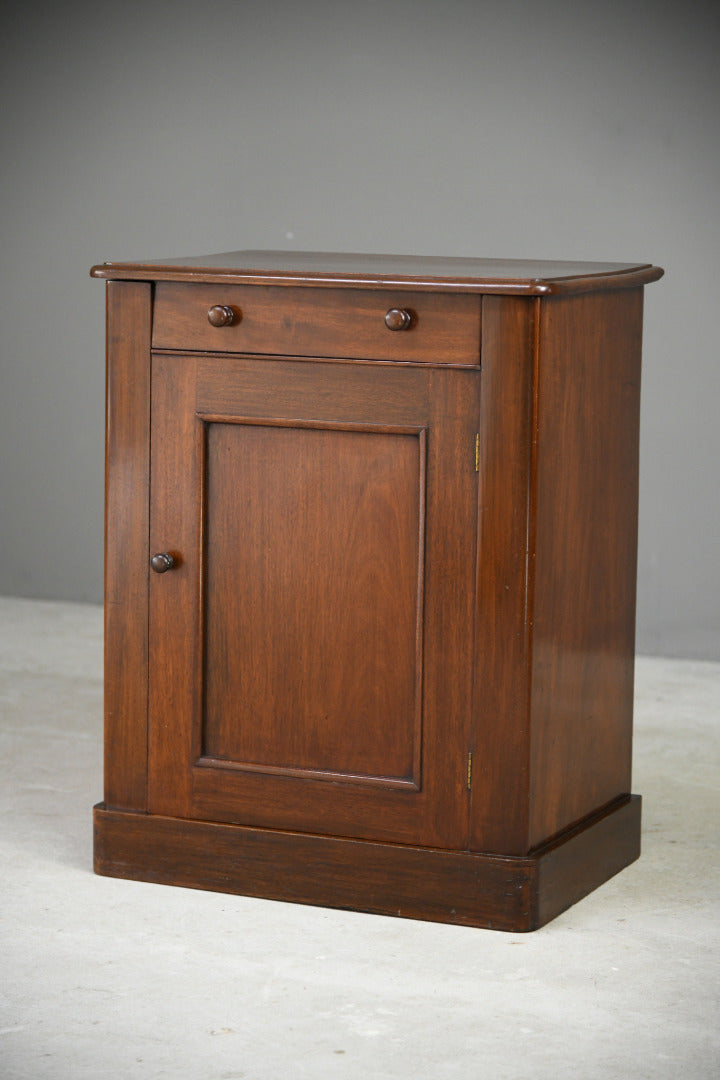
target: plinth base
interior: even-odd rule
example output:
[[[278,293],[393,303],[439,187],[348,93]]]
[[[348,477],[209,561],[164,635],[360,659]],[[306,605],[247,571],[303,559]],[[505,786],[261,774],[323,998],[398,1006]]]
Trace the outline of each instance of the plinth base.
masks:
[[[640,854],[641,797],[630,795],[525,857],[421,848],[109,810],[102,803],[94,808],[95,872],[109,876],[344,909],[517,932],[538,929],[635,860]]]

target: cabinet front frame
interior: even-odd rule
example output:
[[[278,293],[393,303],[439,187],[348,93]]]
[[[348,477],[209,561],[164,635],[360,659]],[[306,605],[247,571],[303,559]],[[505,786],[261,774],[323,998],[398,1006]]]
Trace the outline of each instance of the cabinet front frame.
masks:
[[[483,301],[483,364],[476,463],[479,472],[474,653],[469,664],[475,674],[473,704],[467,711],[467,730],[460,741],[462,758],[455,763],[465,777],[469,795],[469,849],[523,854],[528,848],[529,755],[529,674],[530,627],[527,597],[529,505],[533,402],[533,348],[538,300],[486,296]],[[106,286],[107,326],[106,533],[104,805],[111,810],[148,811],[148,700],[150,412],[151,343],[153,288],[149,282],[109,281]]]

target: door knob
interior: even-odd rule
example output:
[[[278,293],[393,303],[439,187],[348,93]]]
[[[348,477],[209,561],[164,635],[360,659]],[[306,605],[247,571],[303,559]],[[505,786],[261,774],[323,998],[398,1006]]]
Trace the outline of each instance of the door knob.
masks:
[[[152,568],[156,573],[161,574],[166,572],[175,566],[175,561],[172,555],[168,553],[158,553],[153,555],[150,561],[150,564]]]
[[[385,315],[385,323],[388,329],[393,331],[408,330],[412,323],[412,313],[406,309],[391,308]]]

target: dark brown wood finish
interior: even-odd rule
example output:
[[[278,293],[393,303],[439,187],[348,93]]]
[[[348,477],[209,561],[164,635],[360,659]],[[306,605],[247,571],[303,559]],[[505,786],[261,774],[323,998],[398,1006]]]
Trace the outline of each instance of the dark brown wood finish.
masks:
[[[640,857],[641,849],[641,797],[631,796],[619,800],[595,814],[586,818],[576,828],[568,830],[560,837],[535,849],[532,857],[537,860],[538,877],[536,887],[533,921],[536,927],[542,926]]]
[[[355,427],[317,423],[301,428],[296,421],[252,423],[205,419],[205,662],[203,760],[253,770],[330,779],[419,787],[422,726],[422,637],[425,492],[425,428]]]
[[[638,481],[638,451],[642,290],[631,290],[524,301],[485,298],[484,311],[478,608],[477,699],[472,768],[480,783],[473,785],[470,846],[474,850],[524,854],[599,808],[630,792]]]
[[[262,284],[371,289],[389,287],[406,290],[494,293],[505,295],[548,295],[640,286],[659,279],[664,271],[652,265],[539,260],[455,258],[283,251],[239,251],[198,257],[138,263],[106,263],[92,267],[91,274],[97,278],[163,281]]]
[[[479,538],[477,558],[476,669],[469,847],[474,850],[519,855],[528,851],[529,745],[529,695],[528,678],[530,650],[528,599],[531,455],[533,436],[533,364],[534,300],[486,296],[483,302],[482,381],[479,456]]]
[[[145,809],[147,794],[147,672],[149,481],[151,286],[144,283],[112,282],[107,285],[107,338],[105,567],[105,803],[109,808]]]
[[[642,292],[641,288],[567,299],[558,297],[541,302],[537,383],[533,566],[530,778],[530,847],[534,846],[630,790],[635,623]]]
[[[167,818],[160,816],[109,812],[102,806],[95,807],[95,870],[99,874],[389,915],[514,932],[537,930],[639,857],[641,799],[636,795],[591,818],[559,844],[551,844],[527,857],[508,857],[387,844]]]
[[[150,808],[155,813],[457,847],[465,846],[467,721],[471,699],[474,557],[465,540],[474,537],[477,495],[474,449],[479,405],[479,372],[382,368],[261,359],[159,354],[154,358],[153,387],[151,549],[173,553],[178,567],[151,581]],[[446,650],[453,656],[453,677],[448,677]]]
[[[92,271],[108,283],[108,329],[105,803],[96,809],[96,868],[99,873],[510,930],[541,926],[638,856],[641,801],[630,790],[642,286],[663,273],[645,264],[538,263],[250,252],[158,264],[107,264]]]
[[[289,288],[282,290],[268,286],[194,285],[160,283],[156,290],[152,345],[158,349],[172,349],[253,353],[283,353],[313,357],[346,357],[376,361],[415,362],[478,367],[480,347],[480,299],[475,296],[455,296],[378,291]],[[402,332],[391,332],[386,323],[386,314],[397,306],[401,296],[403,307],[412,313],[410,326]],[[232,322],[216,326],[209,321],[209,310],[228,309],[236,314]]]

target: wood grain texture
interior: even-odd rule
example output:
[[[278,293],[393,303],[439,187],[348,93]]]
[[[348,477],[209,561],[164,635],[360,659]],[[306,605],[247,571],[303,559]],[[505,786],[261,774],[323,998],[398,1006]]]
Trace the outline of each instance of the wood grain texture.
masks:
[[[479,409],[480,372],[322,364],[253,358],[155,354],[153,369],[153,423],[152,549],[178,555],[178,567],[151,582],[150,807],[154,813],[457,847],[465,845],[467,724],[470,712],[475,529],[477,494],[474,449]],[[228,710],[229,699],[240,696],[263,714],[263,730],[243,733],[243,709]],[[420,478],[425,485],[424,545],[435,557],[422,559],[423,579],[420,584]],[[228,433],[206,449],[204,429],[225,426]],[[243,540],[246,517],[256,551],[233,552]],[[303,773],[311,769],[335,771],[333,784]],[[388,773],[395,783],[368,788],[367,778]],[[418,433],[427,441],[426,464],[420,469]],[[244,769],[234,755],[264,769]],[[343,600],[344,590],[351,601],[349,624]],[[424,641],[422,670],[417,660],[419,640]],[[222,594],[231,614],[218,614]],[[358,536],[373,556],[358,551]],[[293,553],[294,528],[302,546]],[[280,683],[283,656],[289,667]],[[232,562],[228,577],[217,571]],[[422,725],[415,708],[422,701]],[[328,439],[343,440],[330,450]]]
[[[98,278],[193,282],[237,282],[286,286],[388,288],[441,292],[445,290],[512,295],[545,295],[594,291],[644,285],[662,276],[663,270],[648,264],[458,258],[281,251],[241,251],[154,262],[100,264],[92,268],[91,274]]]
[[[159,264],[119,264],[94,270],[108,280],[106,576],[106,802],[96,810],[96,867],[100,873],[478,926],[525,930],[542,925],[639,855],[640,799],[630,795],[642,286],[663,272],[645,264],[571,264],[249,252]]]
[[[540,301],[540,361],[537,374],[537,414],[532,671],[530,845],[537,844],[630,790],[635,622],[642,289]]]
[[[530,492],[533,409],[533,354],[534,300],[486,296],[483,315],[483,359],[479,459],[479,519],[474,722],[472,739],[473,775],[468,846],[473,850],[521,855],[528,851],[529,745],[529,702],[530,622],[528,603]]]
[[[195,357],[153,355],[151,444],[152,472],[150,515],[150,551],[171,553],[175,564],[171,573],[150,576],[148,752],[148,809],[155,813],[161,806],[166,814],[186,815],[191,793],[191,778],[183,763],[201,755],[201,732],[192,723],[178,724],[178,718],[199,715],[203,694],[200,640],[203,594],[202,553],[199,534],[202,518],[202,428],[195,415]]]
[[[154,348],[211,351],[286,354],[295,356],[364,358],[374,361],[412,362],[478,367],[480,348],[480,298],[473,296],[455,296],[377,291],[291,288],[280,290],[267,286],[159,284],[156,289],[153,341]],[[410,328],[398,333],[388,329],[384,316],[400,303],[413,314]],[[230,307],[237,315],[232,324],[218,327],[209,324],[207,311],[216,306]]]
[[[561,834],[553,841],[544,845],[534,853],[538,856],[538,878],[534,901],[533,924],[541,927],[640,857],[641,849],[641,813],[642,801],[640,796],[633,795],[628,798],[621,798],[590,817],[576,827]]]
[[[635,797],[607,810],[554,844],[527,857],[507,857],[357,841],[335,837],[293,833],[109,811],[102,806],[95,807],[95,869],[98,874],[338,908],[515,932],[536,930],[633,861],[639,855],[640,799]]]
[[[151,286],[144,283],[110,282],[107,288],[106,478],[105,532],[105,800],[107,807],[140,810],[147,806],[147,676],[149,469]]]
[[[353,777],[420,786],[422,655],[422,595],[425,501],[425,431],[379,429],[206,421],[205,528],[209,540],[205,563],[205,677],[203,755],[245,768],[266,769],[336,779]]]
[[[523,854],[630,791],[637,523],[638,449],[642,291],[632,289],[568,298],[484,300],[483,383],[480,458],[480,520],[476,715],[474,736],[470,847],[479,850]]]

